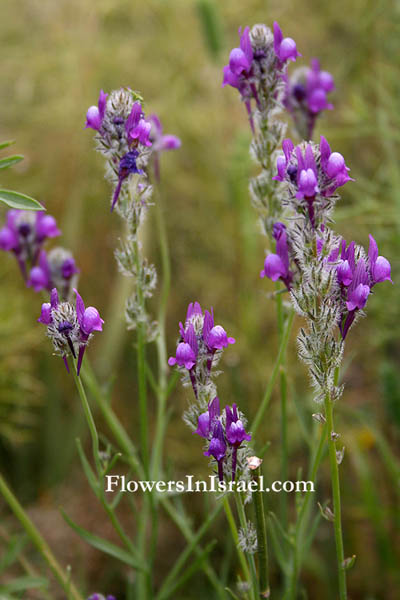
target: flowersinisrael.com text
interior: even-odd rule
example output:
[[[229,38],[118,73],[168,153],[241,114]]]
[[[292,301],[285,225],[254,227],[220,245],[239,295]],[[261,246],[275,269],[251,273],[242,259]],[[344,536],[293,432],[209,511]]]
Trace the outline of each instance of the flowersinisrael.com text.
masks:
[[[242,481],[244,480],[226,482],[224,481],[219,481],[217,475],[210,475],[207,480],[201,479],[195,479],[193,475],[186,475],[184,479],[173,481],[154,480],[150,481],[136,480],[127,480],[126,475],[107,475],[105,478],[105,492],[116,492],[143,493],[155,491],[159,493],[168,493],[201,492],[199,493],[214,492],[222,493],[235,491],[244,492],[254,492],[258,491],[267,493],[271,492],[278,493],[282,492],[289,493],[303,493],[308,491],[315,492],[314,481],[275,481],[268,485],[264,482],[264,476],[260,476],[258,480]]]

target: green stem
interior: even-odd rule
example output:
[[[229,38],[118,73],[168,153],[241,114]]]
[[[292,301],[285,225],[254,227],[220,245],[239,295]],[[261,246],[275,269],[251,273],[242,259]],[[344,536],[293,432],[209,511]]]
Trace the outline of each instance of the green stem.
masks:
[[[64,571],[54,556],[49,546],[28,516],[0,473],[0,492],[31,540],[38,550],[59,583],[64,590],[68,599],[75,600],[84,600],[70,579],[70,575]]]
[[[159,192],[155,210],[160,247],[162,271],[162,282],[158,315],[158,322],[159,334],[157,339],[158,369],[157,419],[154,440],[152,459],[152,474],[156,480],[158,476],[161,468],[161,460],[163,444],[166,427],[166,422],[165,413],[168,387],[167,366],[166,327],[166,316],[171,280],[171,274],[168,242],[166,229],[161,202],[161,194]]]
[[[261,598],[269,598],[270,594],[268,568],[268,556],[267,535],[265,514],[263,498],[263,491],[258,490],[253,493],[253,495],[255,510],[257,537],[257,546],[259,575],[259,585]],[[259,485],[260,471],[260,466],[256,470],[252,471],[252,477]]]
[[[283,600],[295,600],[297,591],[297,585],[301,563],[301,551],[303,544],[304,532],[306,528],[305,526],[308,522],[306,518],[310,501],[313,493],[311,489],[307,489],[301,507],[297,520],[294,536],[293,565],[288,589]],[[309,479],[315,484],[317,474],[322,458],[325,444],[327,429],[327,425],[325,424],[321,433],[318,445],[314,457],[309,475]]]
[[[149,478],[149,455],[148,432],[147,390],[146,369],[146,357],[145,346],[146,338],[145,334],[144,323],[138,321],[137,326],[137,375],[138,385],[139,407],[140,435],[142,459],[144,468],[147,478]],[[136,238],[134,245],[134,251],[136,263],[136,272],[137,298],[140,310],[145,310],[145,301],[142,286],[143,271],[141,261],[139,244]]]
[[[82,366],[81,375],[89,389],[91,394],[99,407],[104,419],[113,435],[119,447],[127,458],[131,466],[141,479],[145,479],[145,472],[139,460],[136,449],[126,431],[113,411],[97,381],[96,377],[91,367],[87,356]]]
[[[280,367],[284,358],[289,339],[294,318],[294,311],[291,309],[286,322],[281,341],[278,353],[271,376],[269,380],[261,403],[258,410],[255,418],[250,429],[253,436],[254,436],[262,420],[269,403],[276,379],[280,371]]]
[[[76,373],[76,361],[73,361],[73,366],[72,370],[74,378],[77,388],[82,404],[84,412],[88,425],[92,441],[92,445],[93,455],[95,463],[98,476],[101,476],[102,472],[102,467],[99,452],[99,442],[97,430],[95,424],[87,398],[82,382],[80,378]]]
[[[223,503],[226,516],[230,529],[234,544],[236,548],[238,556],[243,572],[245,580],[249,582],[251,578],[249,567],[244,553],[241,549],[239,545],[239,536],[237,528],[235,521],[229,502],[227,495],[225,495],[223,499]]]
[[[331,436],[334,432],[333,409],[333,403],[328,393],[325,398],[325,415],[327,423],[327,428],[329,453],[331,477],[333,501],[334,521],[334,528],[336,549],[338,568],[339,596],[340,600],[347,600],[346,579],[346,571],[344,567],[344,552],[341,519],[341,503],[340,490],[339,471],[336,453],[336,444],[335,439]]]
[[[281,481],[285,482],[288,478],[288,458],[289,454],[288,449],[287,418],[287,388],[286,365],[286,351],[284,353],[280,367],[280,388],[281,428]],[[284,333],[284,316],[282,295],[279,291],[280,286],[277,282],[276,287],[277,294],[276,295],[277,317],[279,340],[279,346],[281,344]],[[285,532],[288,527],[288,496],[284,494],[280,504],[281,510],[281,521]]]
[[[249,553],[248,560],[250,567],[251,576],[252,582],[252,597],[256,600],[259,596],[259,585],[256,568],[255,564],[254,555]],[[246,532],[248,527],[248,523],[245,511],[241,494],[236,491],[234,492],[239,521],[244,532]]]

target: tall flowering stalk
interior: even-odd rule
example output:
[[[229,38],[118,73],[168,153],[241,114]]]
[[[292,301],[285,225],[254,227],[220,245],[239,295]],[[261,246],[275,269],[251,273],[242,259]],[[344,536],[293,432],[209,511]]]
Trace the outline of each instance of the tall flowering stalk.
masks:
[[[223,500],[224,507],[234,542],[237,546],[238,555],[245,579],[244,583],[244,592],[249,592],[252,599],[259,597],[260,583],[267,588],[268,577],[266,541],[266,529],[259,523],[257,514],[257,529],[247,517],[244,504],[251,500],[251,492],[244,499],[239,486],[251,480],[251,470],[250,449],[247,444],[253,437],[246,430],[247,421],[237,405],[227,406],[222,412],[215,382],[216,377],[221,372],[215,371],[224,350],[230,345],[235,343],[235,339],[229,336],[222,326],[215,324],[213,311],[203,310],[198,302],[191,302],[188,307],[185,322],[179,324],[179,338],[175,355],[168,359],[169,366],[176,366],[180,372],[183,385],[192,388],[193,396],[183,417],[192,432],[205,440],[204,455],[211,459],[210,466],[214,468],[217,475],[221,492],[225,491],[228,481],[237,486],[235,494],[236,506],[240,524],[240,530],[237,526],[226,495]],[[257,573],[254,556],[261,538],[262,558],[259,562],[259,577]]]
[[[169,290],[169,261],[166,235],[161,210],[157,207],[156,214],[159,231],[162,258],[163,280],[158,323],[151,319],[145,303],[152,295],[157,283],[157,274],[154,265],[149,264],[143,254],[140,236],[142,226],[153,195],[152,175],[158,184],[160,180],[160,156],[162,152],[178,148],[180,144],[179,138],[164,133],[160,121],[156,115],[146,118],[142,107],[143,101],[140,95],[126,87],[109,93],[100,92],[97,106],[90,107],[87,112],[86,126],[96,131],[97,150],[106,158],[106,175],[113,187],[111,211],[115,209],[124,222],[126,237],[115,254],[120,272],[134,280],[134,293],[127,299],[125,312],[128,329],[137,330],[137,378],[138,384],[141,451],[144,471],[147,477],[152,473],[159,475],[163,440],[165,434],[166,418],[165,414],[168,386],[166,366],[165,313]],[[145,343],[156,340],[159,358],[158,385],[156,391],[158,405],[156,429],[153,450],[150,458],[149,439],[147,389],[147,374],[154,377],[146,363]],[[156,499],[151,496],[146,502],[140,526],[139,545],[144,555],[147,542],[147,528],[150,512],[152,513],[152,529],[149,561],[154,561],[157,537]],[[150,578],[145,581],[141,575],[138,580],[141,595],[145,595],[153,587]]]
[[[306,320],[307,328],[301,328],[298,338],[299,356],[308,365],[316,401],[324,405],[324,414],[318,416],[320,422],[326,423],[326,433],[329,450],[333,501],[333,512],[326,515],[333,521],[338,565],[339,593],[341,600],[347,599],[346,582],[346,569],[349,563],[345,558],[342,535],[339,467],[344,457],[344,448],[338,450],[337,443],[340,435],[335,431],[333,409],[343,392],[343,387],[338,385],[338,373],[343,355],[345,339],[350,329],[363,313],[368,298],[375,284],[390,280],[390,265],[386,258],[379,255],[377,244],[371,235],[368,254],[353,242],[349,245],[330,228],[334,207],[339,198],[337,189],[351,180],[343,156],[337,152],[332,152],[327,140],[321,136],[320,144],[303,143],[295,147],[291,140],[283,141],[283,154],[277,158],[277,179],[285,184],[286,192],[282,202],[291,217],[285,230],[284,249],[277,249],[277,255],[286,258],[267,260],[263,272],[272,279],[279,278],[287,284],[288,273],[291,273],[289,289],[295,310]],[[293,575],[287,598],[295,598],[298,564],[295,556]],[[282,232],[278,238],[277,247],[282,237]]]
[[[285,38],[279,25],[275,21],[272,32],[267,26],[260,24],[240,30],[240,47],[230,51],[229,64],[224,67],[223,86],[230,85],[238,90],[247,110],[253,137],[250,150],[252,156],[261,169],[260,174],[250,180],[250,191],[252,204],[257,213],[262,232],[267,238],[270,247],[274,244],[278,234],[276,223],[283,220],[284,208],[281,202],[281,187],[274,182],[275,165],[287,126],[280,118],[285,94],[288,64],[295,61],[300,56],[295,41],[289,37]],[[274,377],[279,374],[280,382],[282,458],[281,474],[283,480],[287,479],[288,471],[286,373],[284,365],[285,361],[285,348],[292,324],[293,315],[290,308],[286,318],[280,290],[277,286],[276,300],[279,341],[280,348],[279,361]],[[262,421],[272,390],[273,382],[270,381],[252,427],[254,434]],[[285,270],[287,263],[285,255],[277,255],[281,270]],[[285,499],[282,503],[282,517],[287,526],[287,504]],[[291,275],[288,271],[282,280],[287,287],[290,282]],[[283,232],[280,247],[284,245]]]

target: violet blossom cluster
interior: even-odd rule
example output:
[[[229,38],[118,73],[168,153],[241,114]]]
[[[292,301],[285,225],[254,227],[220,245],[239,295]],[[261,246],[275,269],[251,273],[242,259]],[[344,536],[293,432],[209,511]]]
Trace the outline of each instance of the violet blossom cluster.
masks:
[[[326,139],[321,136],[320,145],[303,142],[295,147],[289,138],[283,142],[283,154],[278,157],[275,179],[285,185],[281,201],[287,214],[286,224],[279,221],[273,225],[273,236],[276,242],[276,252],[267,255],[261,275],[276,281],[280,280],[290,292],[296,311],[305,318],[308,324],[307,330],[301,328],[298,340],[300,357],[308,364],[312,381],[317,391],[316,398],[321,401],[327,393],[335,400],[341,395],[341,389],[335,383],[335,372],[342,359],[344,341],[351,327],[363,313],[368,298],[376,284],[391,280],[391,271],[389,261],[379,254],[377,244],[371,235],[368,254],[353,242],[347,246],[346,242],[331,229],[332,211],[339,198],[338,189],[350,181],[349,170],[342,155],[332,151]]]
[[[279,25],[275,21],[272,32],[266,25],[258,24],[251,28],[247,27],[240,34],[240,47],[232,50],[229,59],[229,64],[224,67],[223,85],[230,85],[238,90],[248,112],[253,135],[250,151],[253,157],[262,168],[259,175],[251,179],[250,188],[252,203],[258,214],[263,233],[268,236],[272,235],[273,224],[282,218],[282,207],[279,200],[279,187],[272,181],[278,150],[281,146],[286,130],[286,124],[278,118],[282,110],[285,90],[285,80],[288,63],[296,60],[299,55],[295,41],[289,37],[284,37]]]
[[[245,430],[246,421],[235,404],[231,409],[228,405],[222,414],[215,384],[213,380],[219,373],[216,369],[225,348],[235,343],[235,339],[229,336],[221,325],[215,324],[213,311],[203,310],[198,302],[189,303],[185,323],[179,322],[180,335],[175,355],[168,359],[169,366],[177,366],[181,373],[183,386],[192,386],[195,398],[184,415],[184,421],[194,432],[207,440],[207,447],[204,454],[212,458],[217,462],[219,478],[222,480],[224,473],[235,479],[237,467],[241,473],[245,471],[245,459],[248,449],[241,444],[252,438]]]
[[[140,95],[129,88],[122,88],[107,94],[101,89],[97,106],[92,106],[88,109],[86,117],[86,127],[96,130],[97,149],[106,158],[106,175],[113,187],[111,210],[115,208],[126,224],[127,236],[115,253],[119,270],[124,276],[132,277],[135,283],[135,290],[126,303],[126,321],[129,329],[135,329],[139,324],[143,325],[148,342],[157,335],[157,324],[150,319],[145,306],[146,299],[152,296],[157,280],[156,269],[142,256],[139,232],[152,197],[153,189],[150,181],[151,175],[149,168],[152,160],[154,166],[155,178],[159,179],[159,156],[164,151],[180,147],[180,140],[175,136],[163,134],[161,123],[155,115],[147,119],[143,110],[143,100]]]
[[[68,360],[68,355],[77,360],[77,375],[79,376],[83,358],[86,348],[93,335],[93,331],[102,331],[103,320],[100,316],[98,310],[92,306],[86,307],[79,293],[74,289],[76,300],[75,306],[69,302],[60,302],[58,291],[55,287],[51,293],[50,302],[42,303],[41,314],[37,321],[47,326],[46,334],[52,341],[55,354],[62,357],[67,370],[69,373]]]
[[[34,212],[14,209],[7,212],[6,223],[0,231],[0,248],[13,254],[16,258],[26,285],[33,288],[36,293],[45,290],[49,292],[55,287],[59,290],[61,297],[66,300],[70,298],[73,288],[77,283],[77,275],[79,271],[71,253],[63,248],[57,246],[48,252],[44,248],[47,240],[57,237],[61,234],[54,217],[42,211]]]
[[[237,465],[237,454],[243,443],[251,440],[251,435],[246,432],[243,417],[238,411],[237,405],[229,406],[225,406],[225,414],[221,416],[219,398],[215,397],[209,404],[207,410],[199,415],[198,420],[197,428],[193,433],[207,440],[207,449],[204,453],[205,456],[212,457],[217,463],[219,480],[223,482],[224,476],[224,462],[230,466],[232,482],[235,481]],[[230,465],[227,462],[230,456]]]
[[[321,70],[319,60],[315,58],[311,60],[311,67],[301,67],[295,70],[290,76],[286,75],[285,80],[285,93],[283,101],[285,107],[292,116],[297,133],[301,139],[310,140],[312,139],[317,118],[324,110],[332,110],[333,106],[328,100],[328,94],[335,90],[335,86],[333,76],[327,71]]]
[[[111,595],[104,596],[103,594],[98,593],[94,593],[90,597],[89,596],[87,600],[116,600],[115,596]]]

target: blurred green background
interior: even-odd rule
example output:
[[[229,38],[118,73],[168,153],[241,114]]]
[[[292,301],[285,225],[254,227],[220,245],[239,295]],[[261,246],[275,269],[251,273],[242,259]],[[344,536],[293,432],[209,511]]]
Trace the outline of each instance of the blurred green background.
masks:
[[[88,350],[103,382],[109,381],[110,369],[115,370],[111,394],[116,411],[135,439],[137,429],[136,380],[132,335],[124,331],[122,316],[127,287],[116,272],[113,251],[120,235],[120,220],[109,212],[110,188],[103,176],[102,157],[94,152],[91,132],[84,129],[86,108],[97,101],[99,88],[109,91],[125,84],[143,93],[147,113],[157,112],[166,131],[182,138],[182,149],[162,156],[162,200],[171,246],[173,282],[168,317],[169,351],[174,352],[178,320],[183,318],[188,302],[197,299],[206,307],[213,305],[218,320],[238,342],[225,353],[218,391],[223,403],[239,402],[250,418],[254,416],[277,352],[277,335],[272,301],[266,296],[273,286],[257,276],[263,264],[265,240],[259,235],[255,212],[251,209],[247,185],[254,168],[248,156],[250,134],[243,105],[233,89],[221,89],[221,70],[237,40],[237,27],[278,20],[285,34],[295,38],[305,65],[316,55],[335,78],[334,110],[321,118],[317,128],[345,158],[357,183],[346,185],[336,216],[338,233],[365,245],[372,231],[382,253],[392,261],[394,282],[399,282],[400,222],[400,4],[389,0],[286,1],[164,0],[2,0],[0,25],[2,70],[0,97],[0,139],[16,139],[15,150],[25,155],[25,161],[2,176],[2,184],[26,192],[44,203],[64,231],[60,244],[72,249],[81,270],[80,290],[86,301],[98,307],[106,322],[104,334],[96,337]],[[13,259],[4,253],[0,254],[1,292],[0,301],[0,465],[63,564],[70,564],[75,577],[88,592],[107,588],[123,600],[127,572],[77,540],[58,514],[60,503],[83,526],[106,537],[109,531],[78,467],[75,438],[86,435],[73,385],[36,322],[42,299],[24,287]],[[353,330],[346,348],[345,393],[337,410],[337,425],[347,452],[341,469],[346,554],[357,554],[356,566],[348,573],[351,599],[394,600],[400,596],[400,462],[399,287],[384,283],[368,302],[368,317]],[[290,353],[290,476],[295,479],[301,466],[305,475],[313,406],[304,367],[296,359],[294,338]],[[170,401],[172,418],[167,437],[166,461],[173,475],[208,475],[199,440],[193,438],[180,419],[189,393],[178,386]],[[310,599],[335,598],[334,542],[329,522],[322,523],[304,569],[303,578]],[[279,408],[274,396],[257,445],[272,441],[263,466],[271,481],[279,476]],[[158,552],[161,579],[184,544],[168,520],[161,529]],[[219,540],[212,558],[229,580],[234,580],[233,558],[223,559],[226,543],[226,527],[222,517],[211,534]],[[200,572],[176,598],[212,597]],[[146,227],[145,252],[159,265],[155,224],[150,211]],[[316,494],[321,502],[331,497],[325,462]],[[201,522],[204,498],[189,498],[194,524]],[[18,530],[2,506],[2,528]],[[270,498],[270,506],[276,510],[280,498]],[[280,577],[273,563],[275,585]]]

